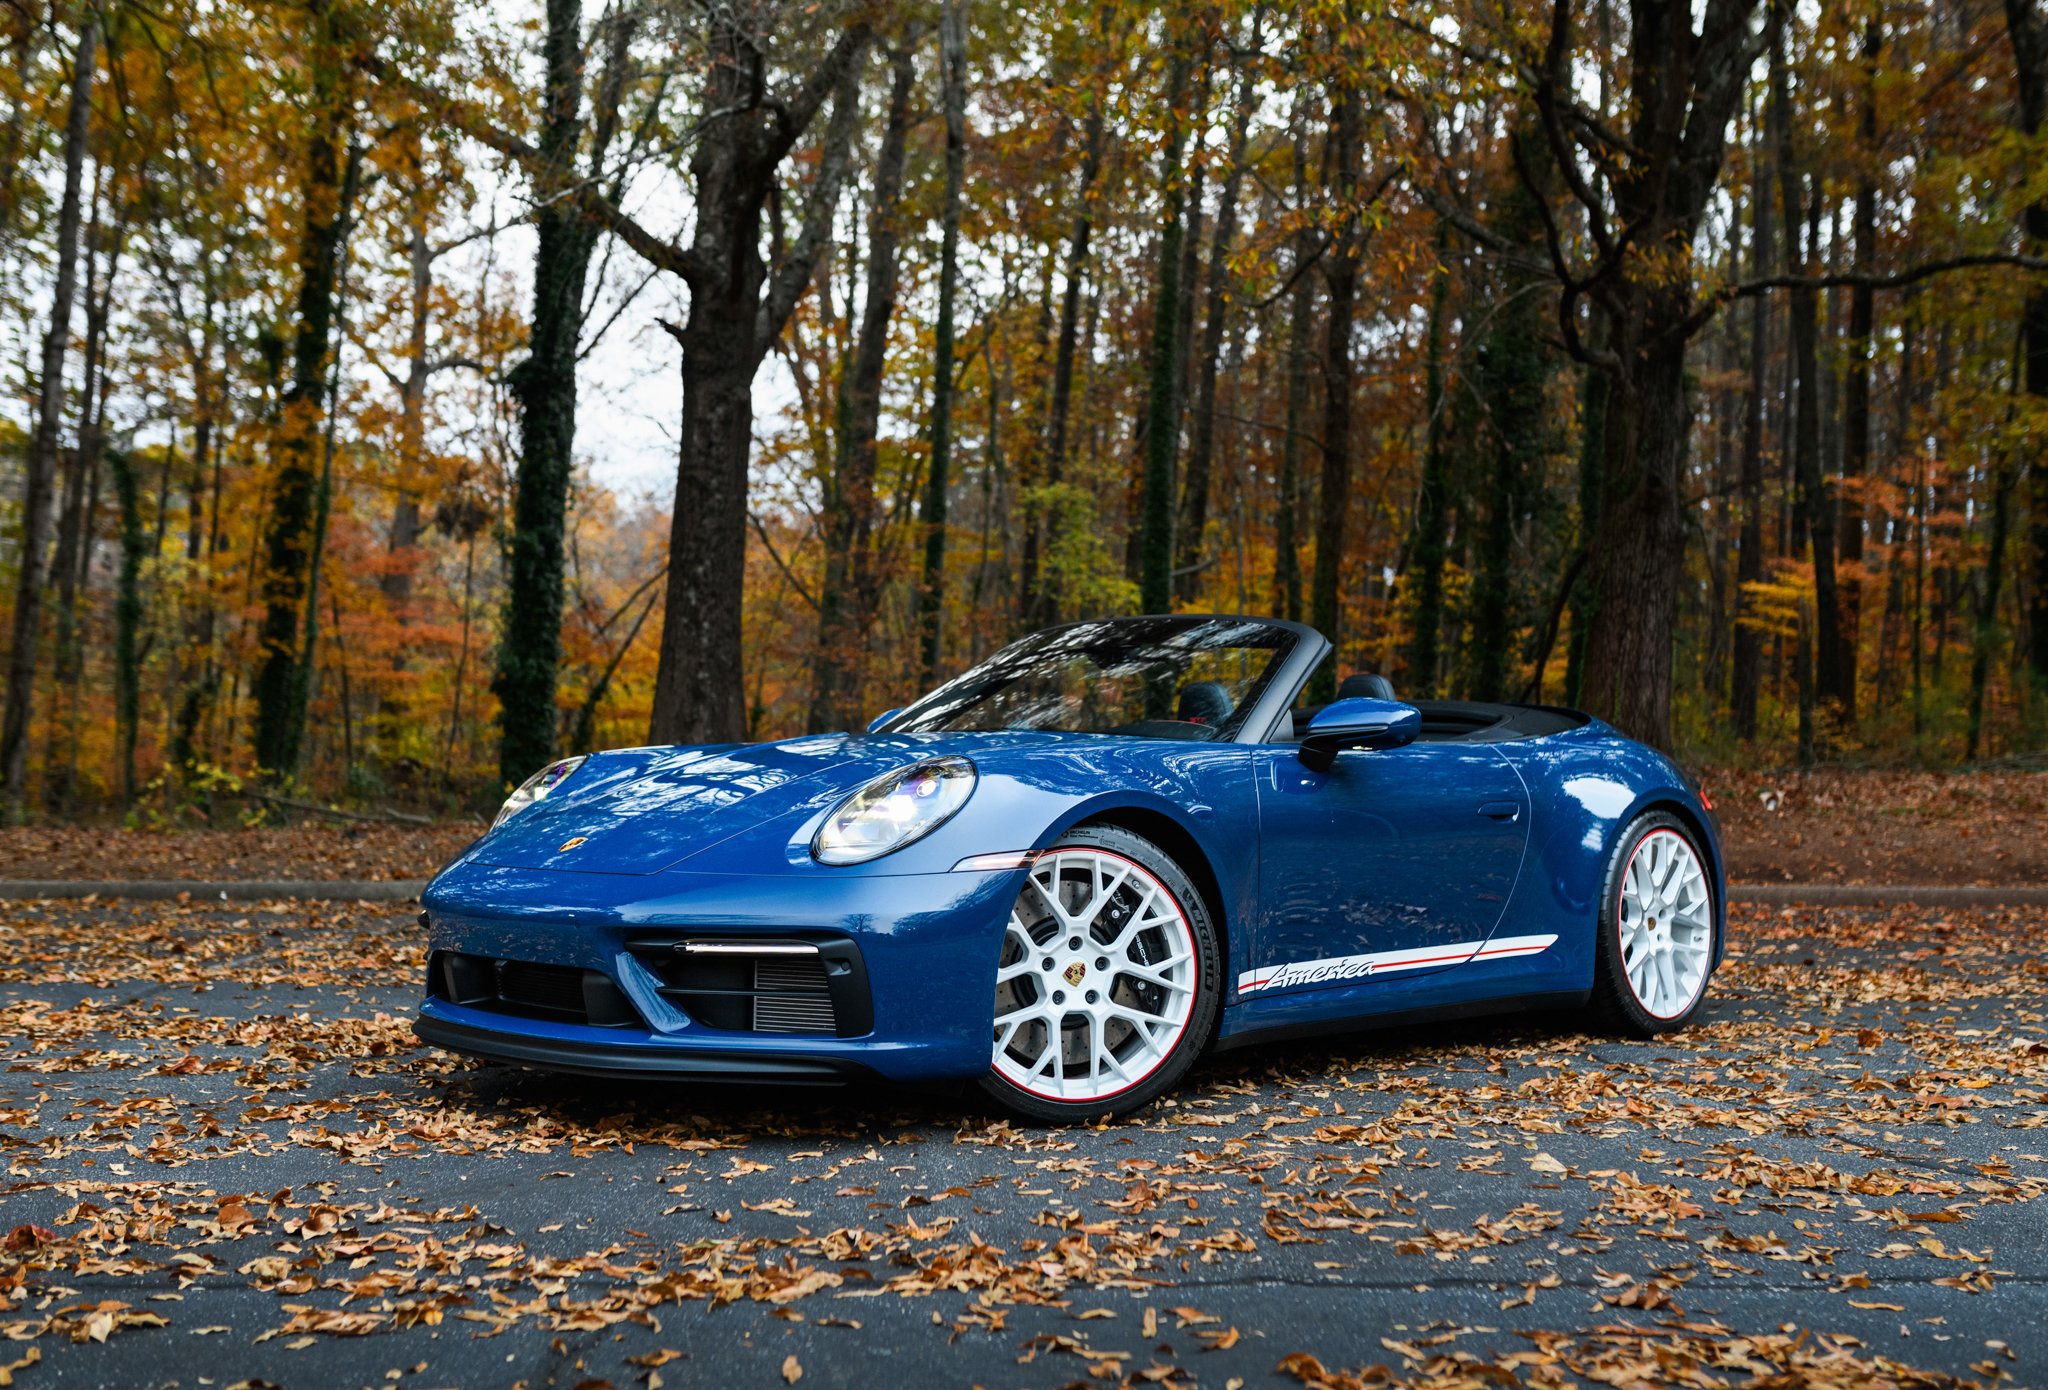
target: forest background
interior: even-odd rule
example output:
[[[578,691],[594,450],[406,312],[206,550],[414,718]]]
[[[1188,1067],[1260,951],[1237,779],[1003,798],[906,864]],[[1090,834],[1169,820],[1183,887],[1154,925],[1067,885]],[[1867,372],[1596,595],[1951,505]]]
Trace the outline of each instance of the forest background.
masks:
[[[1579,704],[1682,756],[1715,765],[2039,763],[2048,740],[2048,11],[2041,0],[1668,0],[979,3],[398,0],[12,0],[0,14],[0,811],[10,818],[254,816],[296,797],[436,813],[484,808],[557,752],[857,727],[1035,624],[1132,610],[1257,612],[1311,621],[1338,644],[1337,671],[1382,670],[1405,692]]]

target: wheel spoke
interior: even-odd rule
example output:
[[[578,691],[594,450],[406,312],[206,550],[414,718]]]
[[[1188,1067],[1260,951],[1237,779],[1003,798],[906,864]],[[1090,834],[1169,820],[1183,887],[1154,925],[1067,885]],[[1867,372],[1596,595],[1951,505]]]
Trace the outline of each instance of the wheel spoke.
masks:
[[[1648,956],[1645,954],[1638,957],[1628,970],[1631,985],[1640,1000],[1650,992],[1650,968]]]
[[[1107,906],[1129,875],[1129,866],[1117,865],[1114,877],[1107,877],[1101,860],[1098,856],[1091,865],[1091,882],[1094,892],[1086,907],[1085,915],[1091,918]],[[1077,912],[1077,917],[1084,915]]]
[[[1016,1017],[1028,1018],[1041,1009],[1044,1003],[1043,999],[1034,999],[1018,1003],[1007,1011],[997,1014],[997,1022]]]
[[[1170,1031],[1172,1026],[1168,1021],[1155,1015],[1140,1013],[1124,1006],[1110,1003],[1104,1011],[1108,1018],[1120,1020],[1132,1026],[1139,1036],[1149,1042],[1157,1035],[1155,1030]]]
[[[1170,991],[1192,992],[1192,984],[1167,975],[1159,971],[1140,967],[1133,964],[1117,968],[1117,974],[1162,987]]]
[[[995,1044],[995,1051],[997,1055],[1007,1054],[1017,1034],[1027,1020],[1016,1016],[1005,1016],[1009,1019],[1006,1024],[1000,1018]]]
[[[1105,1070],[1113,1070],[1124,1083],[1128,1084],[1133,1079],[1107,1045],[1105,1019],[1101,1013],[1090,1016],[1089,1027],[1091,1054],[1091,1068],[1098,1078]]]

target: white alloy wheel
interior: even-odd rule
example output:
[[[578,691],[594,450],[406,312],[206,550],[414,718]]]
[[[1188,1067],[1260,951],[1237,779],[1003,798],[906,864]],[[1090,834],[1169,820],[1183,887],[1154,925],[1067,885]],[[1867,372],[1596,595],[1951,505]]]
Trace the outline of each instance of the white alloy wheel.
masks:
[[[1662,826],[1645,834],[1635,846],[1622,877],[1617,913],[1622,969],[1637,1003],[1655,1019],[1673,1019],[1689,1011],[1702,992],[1711,963],[1714,928],[1713,898],[1699,857],[1684,835]]]
[[[1195,1005],[1199,965],[1195,935],[1180,904],[1158,877],[1130,858],[1090,847],[1054,849],[1035,862],[1008,919],[996,980],[992,1066],[998,1075],[1031,1096],[1047,1101],[1088,1103],[1114,1097],[1139,1085],[1168,1059],[1187,1030]]]

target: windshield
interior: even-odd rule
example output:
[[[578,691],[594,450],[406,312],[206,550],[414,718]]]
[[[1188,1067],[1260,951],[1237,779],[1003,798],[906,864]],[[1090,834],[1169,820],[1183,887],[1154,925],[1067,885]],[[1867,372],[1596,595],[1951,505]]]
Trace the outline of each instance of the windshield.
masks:
[[[1027,636],[928,695],[889,723],[886,732],[1035,730],[1198,740],[1224,739],[1233,734],[1297,639],[1292,630],[1255,619],[1190,617],[1131,618],[1069,624]]]

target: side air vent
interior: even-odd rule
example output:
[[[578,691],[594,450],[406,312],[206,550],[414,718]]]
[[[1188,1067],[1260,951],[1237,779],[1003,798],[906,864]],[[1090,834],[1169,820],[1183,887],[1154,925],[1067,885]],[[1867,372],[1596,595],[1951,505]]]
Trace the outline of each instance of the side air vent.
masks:
[[[861,956],[849,938],[662,938],[632,942],[630,949],[660,982],[659,993],[702,1026],[734,1032],[858,1036],[872,1031],[872,1004]]]

